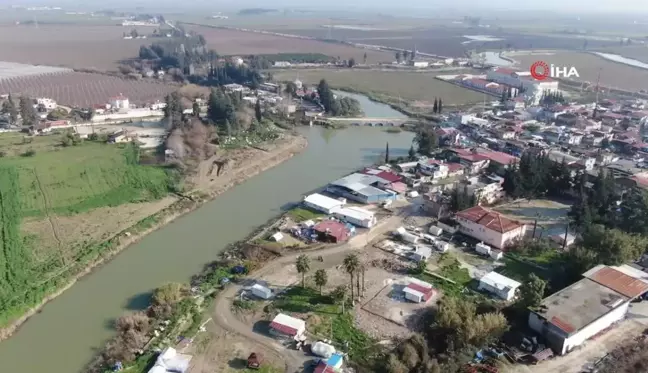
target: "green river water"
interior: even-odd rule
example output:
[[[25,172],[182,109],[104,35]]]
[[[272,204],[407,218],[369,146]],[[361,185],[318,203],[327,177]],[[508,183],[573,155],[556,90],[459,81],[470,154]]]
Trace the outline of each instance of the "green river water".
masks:
[[[389,141],[391,156],[406,155],[413,136],[409,131],[391,135],[380,128],[356,127],[335,131],[314,127],[305,127],[299,131],[308,138],[309,146],[303,153],[235,187],[195,211],[152,233],[125,250],[114,259],[78,282],[70,289],[44,307],[42,312],[31,318],[12,338],[0,343],[0,372],[13,373],[78,373],[113,333],[111,326],[114,320],[128,310],[137,310],[145,307],[151,290],[167,281],[187,282],[192,275],[198,273],[204,264],[214,260],[227,245],[241,239],[307,193],[364,165],[370,164],[377,160]],[[386,106],[371,102],[363,96],[350,95],[359,99],[367,116],[378,117],[403,117],[399,113]]]

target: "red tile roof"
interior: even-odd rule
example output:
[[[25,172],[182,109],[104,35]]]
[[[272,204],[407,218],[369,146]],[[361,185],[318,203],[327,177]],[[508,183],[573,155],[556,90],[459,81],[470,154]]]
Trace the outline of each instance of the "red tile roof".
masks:
[[[637,185],[638,186],[642,188],[648,188],[648,178],[638,176],[634,176],[630,178],[635,181]]]
[[[487,152],[483,152],[479,153],[481,154],[489,159],[493,162],[495,162],[504,165],[508,165],[513,163],[517,161],[519,159],[515,157],[506,153],[495,151],[485,151]]]
[[[314,230],[320,233],[323,233],[335,238],[339,242],[345,241],[349,235],[349,231],[343,223],[337,221],[331,220],[324,220],[313,227]]]
[[[386,171],[377,170],[375,169],[366,168],[360,172],[363,174],[375,176],[383,179],[386,180],[391,183],[397,182],[402,180],[402,177],[394,173]]]
[[[521,227],[524,225],[517,221],[509,219],[498,213],[484,208],[480,206],[476,206],[456,213],[457,217],[462,218],[485,227],[491,230],[501,233],[505,233]]]
[[[454,152],[458,155],[459,159],[460,158],[470,162],[476,162],[483,161],[489,159],[478,153],[473,153],[471,150],[467,149],[463,149],[456,148],[450,150]]]
[[[611,267],[604,267],[599,270],[590,276],[589,278],[594,281],[619,293],[630,298],[634,298],[648,291],[648,283],[645,282],[630,276]]]
[[[451,173],[464,169],[464,166],[458,163],[450,162],[451,163],[446,163],[447,168],[448,166],[448,171]]]
[[[424,294],[424,300],[427,300],[434,295],[435,291],[434,288],[430,287],[429,288],[417,283],[410,283],[405,287],[416,291],[417,291],[423,294]]]

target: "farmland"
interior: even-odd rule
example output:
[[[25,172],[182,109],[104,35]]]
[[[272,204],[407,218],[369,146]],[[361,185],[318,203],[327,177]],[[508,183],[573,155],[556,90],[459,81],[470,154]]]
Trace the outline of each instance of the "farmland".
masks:
[[[63,105],[84,107],[107,102],[109,97],[121,94],[127,95],[132,103],[140,104],[153,102],[163,99],[165,95],[175,90],[175,86],[154,82],[130,80],[112,76],[91,73],[71,72],[72,73],[52,74],[6,79],[0,79],[0,93],[26,94],[32,97],[46,97],[51,98]]]
[[[602,48],[598,50],[596,50],[604,53],[617,54],[627,58],[634,59],[648,64],[648,47],[645,45],[632,45],[630,46],[618,46],[606,48]]]
[[[102,218],[112,227],[110,209],[125,205],[130,212],[139,218],[135,222],[148,217],[137,214],[137,210],[128,206],[154,204],[167,194],[170,178],[166,170],[152,166],[142,166],[138,164],[139,151],[130,146],[116,146],[87,142],[80,145],[50,151],[37,152],[30,156],[7,156],[0,159],[0,199],[2,218],[2,241],[3,249],[0,253],[0,279],[0,303],[6,305],[0,313],[0,326],[22,313],[64,282],[68,273],[73,274],[82,269],[90,257],[100,254],[110,246],[102,245],[90,235],[64,237],[59,222],[66,223],[72,216],[83,216],[84,220],[76,220],[75,227],[91,223],[88,214],[97,209],[102,211]],[[121,215],[123,220],[132,221],[131,217]]]
[[[393,54],[384,52],[356,48],[339,44],[322,42],[318,41],[284,37],[267,34],[215,28],[202,26],[186,26],[187,31],[194,31],[206,37],[208,47],[223,55],[252,55],[286,53],[320,53],[330,56],[345,59],[353,58],[359,62],[363,60],[364,53],[367,53],[367,63],[388,62],[393,61]]]
[[[54,66],[63,66],[72,68],[95,69],[100,71],[115,70],[119,61],[132,58],[137,56],[141,45],[150,44],[150,40],[144,39],[123,40],[123,32],[130,32],[132,28],[119,26],[79,25],[40,25],[36,27],[32,25],[2,25],[0,29],[0,61],[5,61]],[[152,29],[140,29],[143,34],[151,33]]]
[[[305,83],[316,84],[322,79],[326,79],[331,86],[337,88],[345,88],[373,95],[381,95],[396,99],[401,98],[409,107],[426,106],[437,97],[442,98],[447,107],[454,105],[461,105],[483,101],[483,94],[466,89],[435,79],[436,74],[432,73],[406,72],[347,69],[340,70],[320,69],[299,70],[299,79]],[[296,71],[274,72],[275,80],[293,80],[298,76]]]
[[[634,67],[606,60],[595,55],[584,53],[562,52],[550,52],[552,53],[537,54],[513,55],[510,57],[519,62],[519,68],[525,70],[529,68],[532,63],[538,60],[543,60],[549,64],[553,64],[557,66],[575,66],[580,76],[579,80],[595,83],[600,70],[600,85],[634,91],[645,90],[648,85],[648,70]]]

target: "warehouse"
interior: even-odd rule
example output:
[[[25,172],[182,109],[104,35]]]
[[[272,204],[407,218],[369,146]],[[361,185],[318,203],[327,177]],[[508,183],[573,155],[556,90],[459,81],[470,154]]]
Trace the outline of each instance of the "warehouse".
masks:
[[[377,220],[374,213],[365,209],[358,207],[346,207],[334,211],[333,215],[337,218],[348,223],[358,226],[358,227],[369,228],[373,227],[376,224]]]
[[[648,282],[639,278],[645,278],[646,274],[625,265],[618,267],[599,265],[583,274],[584,278],[570,286],[544,299],[539,307],[529,314],[529,327],[544,336],[556,354],[563,355],[580,345],[590,338],[625,318],[631,301],[648,291]]]
[[[338,209],[344,206],[345,202],[340,200],[331,198],[323,195],[315,193],[305,197],[303,202],[305,206],[311,209],[327,214],[331,214]]]
[[[388,200],[395,200],[398,194],[396,192],[381,188],[387,188],[391,186],[390,181],[374,175],[369,175],[358,173],[354,173],[331,183],[327,186],[326,191],[333,194],[338,195],[351,200],[366,204],[375,203],[381,203]]]

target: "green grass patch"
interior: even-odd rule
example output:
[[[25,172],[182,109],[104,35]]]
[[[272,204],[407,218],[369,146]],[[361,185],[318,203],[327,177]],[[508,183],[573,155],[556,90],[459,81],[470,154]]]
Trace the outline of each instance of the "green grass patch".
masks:
[[[336,314],[339,310],[339,306],[334,304],[334,302],[332,298],[326,294],[322,295],[316,290],[308,287],[304,288],[300,286],[295,286],[282,294],[275,300],[274,304],[275,308],[289,312],[304,313],[313,312],[325,314]]]
[[[308,220],[314,220],[318,218],[326,216],[326,215],[322,213],[316,212],[312,210],[300,207],[295,207],[287,212],[289,217],[296,222],[302,222]]]
[[[544,270],[538,267],[539,264],[533,265],[529,259],[528,263],[524,258],[519,258],[510,254],[508,254],[503,257],[504,266],[498,268],[497,272],[507,277],[521,282],[525,281],[532,272],[542,279],[549,280],[550,275],[548,270]],[[541,266],[546,266],[546,262]]]

